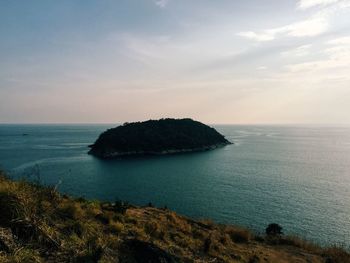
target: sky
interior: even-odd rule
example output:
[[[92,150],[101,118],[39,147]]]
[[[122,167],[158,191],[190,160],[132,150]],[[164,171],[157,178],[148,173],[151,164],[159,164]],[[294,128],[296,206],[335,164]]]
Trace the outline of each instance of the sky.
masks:
[[[350,0],[169,0],[35,0],[31,1],[11,0],[0,0],[0,123],[118,123],[167,117],[181,118],[186,117],[213,124],[350,124]]]

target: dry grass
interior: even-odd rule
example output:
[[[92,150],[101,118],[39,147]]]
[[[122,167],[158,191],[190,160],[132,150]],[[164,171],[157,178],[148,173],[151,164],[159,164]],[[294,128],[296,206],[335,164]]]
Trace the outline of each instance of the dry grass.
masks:
[[[350,263],[350,257],[349,253],[346,252],[344,248],[335,246],[333,247],[327,248],[322,251],[323,255],[328,261],[330,263]]]
[[[7,251],[0,248],[0,262],[118,262],[134,262],[129,259],[135,256],[135,249],[127,245],[128,240],[139,240],[155,247],[165,255],[175,257],[178,262],[256,262],[261,261],[265,258],[270,262],[285,258],[289,262],[311,262],[348,263],[350,256],[345,250],[337,247],[323,249],[309,242],[304,241],[297,237],[284,237],[275,242],[270,242],[263,238],[258,239],[247,229],[231,226],[218,225],[210,221],[196,221],[179,215],[166,209],[159,209],[151,207],[128,207],[123,202],[116,205],[62,196],[53,189],[24,182],[14,182],[0,175],[0,227],[7,229],[15,235],[14,241],[17,245]],[[4,238],[0,232],[0,241]]]
[[[229,236],[233,242],[238,243],[248,243],[252,236],[252,235],[250,231],[246,229],[229,226],[229,227],[226,228],[225,231]]]

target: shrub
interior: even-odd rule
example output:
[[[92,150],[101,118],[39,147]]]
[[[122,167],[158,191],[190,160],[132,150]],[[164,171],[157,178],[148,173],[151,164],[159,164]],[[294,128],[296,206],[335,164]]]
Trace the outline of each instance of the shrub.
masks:
[[[227,233],[230,237],[233,242],[238,243],[247,243],[249,240],[251,235],[249,231],[244,229],[240,229],[230,228],[227,230],[226,231]]]
[[[97,214],[95,217],[95,219],[101,222],[101,223],[106,225],[110,223],[111,218],[106,214],[104,213],[99,213],[101,214]]]
[[[101,240],[99,238],[93,237],[88,240],[87,240],[85,249],[82,254],[77,256],[73,262],[81,263],[92,262],[99,262],[99,261],[103,254],[103,249],[100,243]]]
[[[21,262],[36,263],[40,263],[42,262],[39,252],[31,249],[25,248],[21,249],[19,249],[15,254],[13,260],[14,261],[7,261],[10,262]]]
[[[210,249],[212,242],[210,235],[209,237],[204,240],[203,247],[203,251],[206,253],[208,253]]]
[[[63,231],[70,235],[73,233],[75,233],[78,237],[82,237],[83,234],[85,230],[85,228],[82,222],[78,221],[69,221],[71,222],[67,222],[65,226],[63,227]]]
[[[124,225],[122,223],[113,221],[111,223],[110,221],[109,228],[112,233],[118,234],[122,232],[124,228]]]
[[[286,236],[282,238],[281,237],[278,241],[278,244],[283,245],[287,245],[301,248],[305,250],[312,251],[317,251],[317,246],[314,244],[299,237],[295,236]]]
[[[124,202],[124,201],[117,200],[115,203],[114,210],[116,212],[124,215],[129,207],[129,206],[128,202]]]
[[[283,234],[282,229],[282,228],[279,224],[273,223],[272,223],[268,225],[265,231],[268,236],[279,236]]]
[[[73,203],[68,202],[70,203],[63,203],[59,208],[59,213],[62,217],[67,218],[73,219],[75,220],[83,218],[84,212],[79,203]]]
[[[324,250],[323,256],[325,257],[326,260],[326,263],[350,263],[350,254],[344,249],[340,247],[335,246],[330,248]]]
[[[160,224],[158,221],[148,221],[150,222],[146,222],[145,226],[144,224],[144,229],[145,233],[152,237],[159,239],[163,239],[165,234],[164,231],[162,231]]]
[[[265,240],[263,236],[259,235],[255,235],[254,238],[255,241],[260,242],[264,242]]]
[[[5,192],[1,192],[0,195],[0,225],[4,227],[8,227],[11,226],[13,220],[21,219],[25,217],[24,207],[22,205],[19,199],[13,194]]]
[[[124,215],[129,207],[130,207],[129,203],[124,201],[118,200],[116,200],[115,203],[105,202],[100,204],[100,207],[102,210],[111,211],[122,214]]]
[[[86,211],[88,216],[93,218],[97,216],[97,215],[102,213],[102,212],[99,206],[90,205],[86,207]]]
[[[33,224],[33,223],[27,220],[17,220],[12,223],[11,228],[12,233],[16,236],[22,241],[27,242],[35,240],[38,241],[41,233],[40,232],[37,224]]]

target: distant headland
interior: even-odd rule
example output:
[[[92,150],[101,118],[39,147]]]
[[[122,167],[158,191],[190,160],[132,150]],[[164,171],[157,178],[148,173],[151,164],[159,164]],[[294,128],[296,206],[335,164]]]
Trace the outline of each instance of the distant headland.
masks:
[[[152,155],[164,155],[178,153],[196,152],[210,150],[230,144],[233,144],[213,128],[202,123],[188,118],[182,119],[176,119],[166,118],[168,119],[150,120],[143,122],[126,123],[115,128],[109,129],[101,134],[94,144],[90,145],[90,149],[89,154],[93,155],[100,158],[107,158],[131,156]]]

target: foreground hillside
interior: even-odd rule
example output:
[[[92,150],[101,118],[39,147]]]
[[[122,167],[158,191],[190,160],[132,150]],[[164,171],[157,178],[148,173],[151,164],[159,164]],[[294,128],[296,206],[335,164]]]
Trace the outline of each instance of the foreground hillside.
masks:
[[[208,221],[196,221],[179,215],[167,209],[161,209],[150,207],[135,207],[119,202],[113,204],[74,198],[59,194],[55,189],[27,183],[10,181],[1,173],[0,178],[0,262],[163,262],[273,262],[312,262],[343,263],[350,262],[350,255],[340,248],[321,248],[296,238],[276,236],[265,237],[255,235],[247,230],[233,226],[215,224]]]

